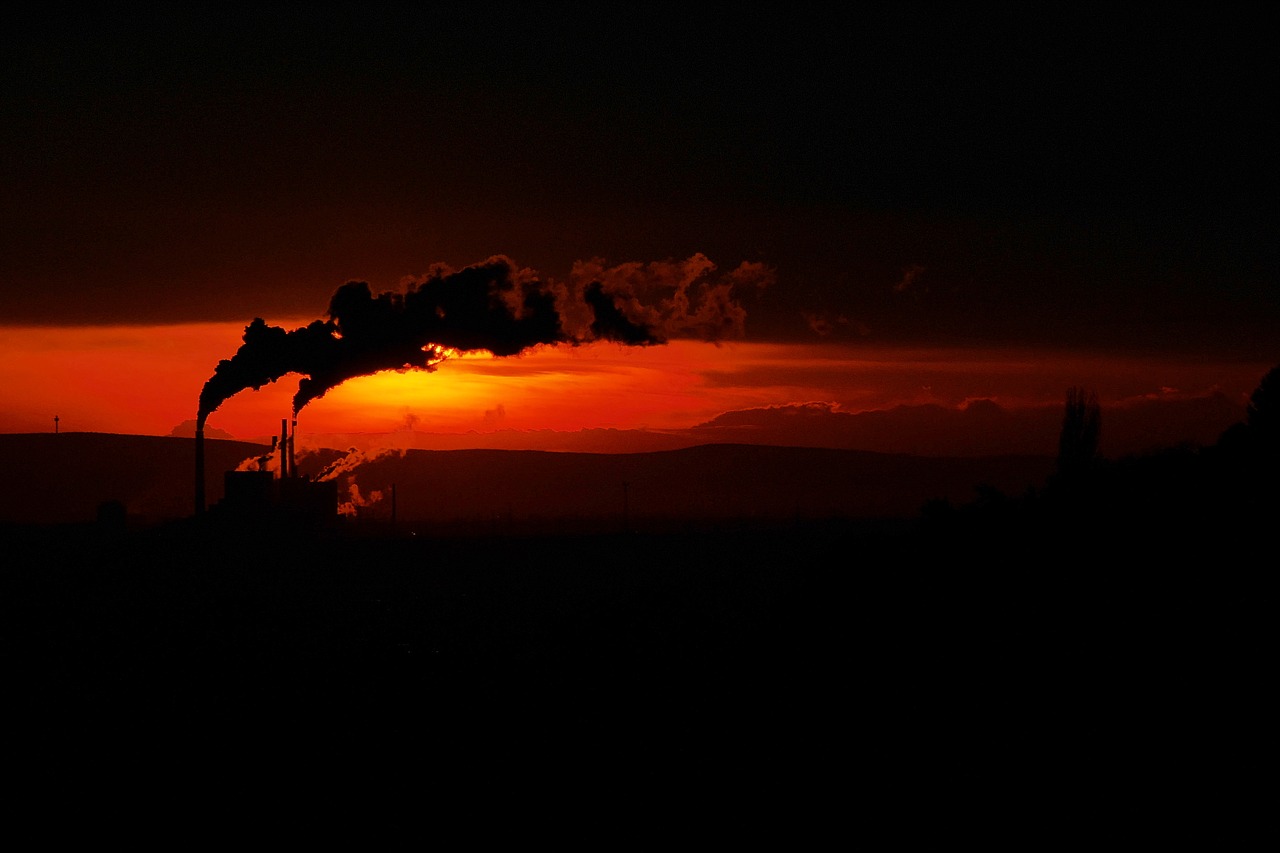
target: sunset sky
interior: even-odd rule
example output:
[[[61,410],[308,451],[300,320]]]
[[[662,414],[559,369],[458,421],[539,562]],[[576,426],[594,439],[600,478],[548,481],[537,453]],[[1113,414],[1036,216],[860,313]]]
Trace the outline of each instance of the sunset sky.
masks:
[[[866,431],[858,413],[895,411],[944,435],[977,400],[1006,412],[1054,410],[1071,384],[1096,389],[1105,408],[1144,413],[1112,449],[1212,433],[1280,359],[1274,104],[1276,77],[1268,26],[1250,9],[983,6],[754,4],[726,14],[675,5],[552,3],[277,9],[234,5],[5,13],[0,74],[0,432],[87,431],[165,435],[196,417],[200,390],[255,317],[290,331],[325,316],[332,293],[350,279],[398,292],[442,264],[456,271],[501,255],[548,287],[572,295],[593,278],[633,310],[669,321],[680,296],[690,300],[660,346],[628,346],[610,341],[535,347],[510,358],[463,353],[430,372],[392,372],[341,383],[299,413],[299,434],[462,434],[478,445],[527,433],[618,430],[607,449],[648,448],[637,431],[688,439],[731,424],[743,440],[787,441],[786,423],[827,424],[804,440],[899,450],[906,432]],[[295,375],[234,395],[209,416],[208,427],[245,439],[274,434],[300,379]],[[919,438],[920,451],[946,452],[945,442]]]

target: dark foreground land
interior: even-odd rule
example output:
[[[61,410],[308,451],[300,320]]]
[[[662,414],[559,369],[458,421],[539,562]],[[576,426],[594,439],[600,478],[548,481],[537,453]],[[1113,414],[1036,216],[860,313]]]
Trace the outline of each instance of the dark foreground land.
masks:
[[[1187,541],[1149,541],[1155,531],[1137,528],[1123,541],[1093,524],[1005,517],[997,512],[975,519],[948,512],[895,532],[847,521],[732,525],[649,534],[431,537],[266,527],[243,529],[182,523],[125,533],[83,528],[13,528],[4,532],[3,610],[9,775],[30,796],[283,802],[296,798],[454,797],[482,803],[539,802],[574,810],[623,803],[659,815],[732,803],[744,812],[739,830],[767,820],[798,832],[872,817],[899,823],[903,833],[945,822],[949,808],[994,828],[1036,817],[1054,833],[1081,832],[1110,816],[1137,823],[1192,819],[1211,801],[1247,813],[1267,791],[1251,779],[1270,774],[1273,670],[1271,571],[1207,528]]]

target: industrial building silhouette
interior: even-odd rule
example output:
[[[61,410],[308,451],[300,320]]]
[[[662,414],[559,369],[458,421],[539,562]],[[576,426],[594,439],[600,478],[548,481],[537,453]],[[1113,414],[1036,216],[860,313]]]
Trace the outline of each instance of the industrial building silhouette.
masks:
[[[224,497],[209,510],[219,518],[243,522],[264,521],[282,521],[302,523],[332,523],[337,519],[338,496],[337,481],[317,481],[298,475],[294,453],[295,419],[294,434],[290,432],[288,419],[282,419],[281,434],[270,452],[260,459],[258,469],[226,471],[224,475]],[[203,492],[203,467],[201,459],[197,465],[197,493]],[[277,453],[280,460],[275,470],[270,470],[266,463]],[[197,454],[202,456],[201,439],[197,437]],[[197,500],[197,515],[202,511]]]

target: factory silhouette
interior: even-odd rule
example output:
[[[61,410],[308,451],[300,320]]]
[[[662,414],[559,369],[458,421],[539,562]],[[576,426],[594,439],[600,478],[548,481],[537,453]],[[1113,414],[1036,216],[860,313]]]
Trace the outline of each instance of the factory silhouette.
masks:
[[[295,448],[296,418],[291,432],[289,419],[282,419],[280,435],[274,440],[271,450],[257,461],[257,465],[247,470],[233,470],[224,472],[224,491],[222,499],[211,508],[213,515],[229,522],[270,521],[321,526],[330,524],[337,518],[338,502],[338,483],[334,480],[317,480],[298,474]],[[197,473],[197,515],[203,511],[200,491],[205,484]],[[203,448],[197,451],[199,459],[203,460]],[[272,471],[271,460],[276,463]]]
[[[661,345],[673,334],[697,336],[709,341],[742,333],[744,313],[732,296],[733,287],[767,282],[773,273],[763,266],[745,263],[717,279],[711,277],[716,266],[700,254],[678,264],[625,265],[586,281],[563,283],[548,281],[499,254],[458,271],[441,264],[403,290],[374,294],[367,282],[349,281],[333,292],[326,319],[289,331],[256,318],[245,328],[242,345],[232,357],[220,361],[200,392],[196,421],[195,514],[205,511],[204,429],[209,416],[230,397],[249,388],[256,389],[294,372],[301,375],[291,414],[295,431],[298,411],[346,380],[386,370],[432,370],[457,352],[486,351],[497,357],[513,356],[538,345],[573,345],[608,340],[624,346]],[[636,291],[669,290],[672,298],[641,301]],[[279,439],[286,462],[294,435],[283,430]],[[283,487],[279,498],[310,500],[292,495],[297,486]],[[296,479],[296,473],[281,466],[281,483]]]

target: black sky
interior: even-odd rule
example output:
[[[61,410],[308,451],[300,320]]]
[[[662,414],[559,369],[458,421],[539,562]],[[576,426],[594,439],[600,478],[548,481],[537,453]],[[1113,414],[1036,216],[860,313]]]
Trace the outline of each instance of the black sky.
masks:
[[[778,285],[748,298],[752,338],[814,340],[816,327],[834,338],[873,341],[1042,343],[1201,351],[1275,360],[1280,303],[1276,281],[1275,60],[1265,17],[1252,6],[920,5],[747,4],[724,12],[694,5],[554,3],[291,8],[227,5],[45,9],[4,20],[0,141],[3,323],[96,323],[319,315],[334,287],[353,277],[384,289],[440,260],[460,267],[499,253],[557,277],[577,259],[654,260],[703,252],[726,269],[746,259],[777,266]]]

